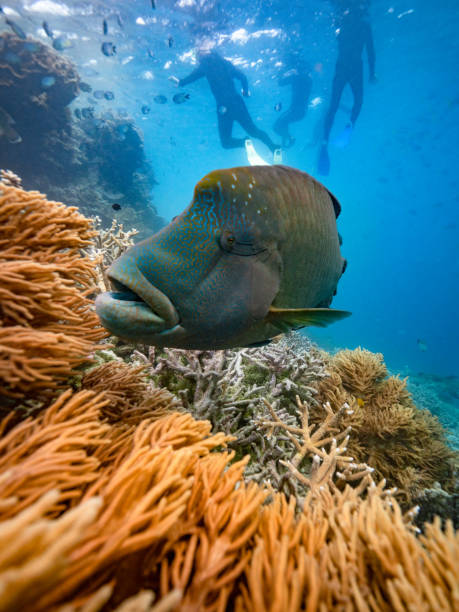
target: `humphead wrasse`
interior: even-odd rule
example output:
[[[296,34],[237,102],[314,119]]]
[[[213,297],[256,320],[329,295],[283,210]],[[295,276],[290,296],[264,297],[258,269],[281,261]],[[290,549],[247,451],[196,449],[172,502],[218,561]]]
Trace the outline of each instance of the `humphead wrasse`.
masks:
[[[151,237],[135,245],[113,263],[107,272],[114,291],[101,294],[96,301],[96,309],[103,325],[113,334],[134,341],[157,346],[207,350],[258,345],[267,342],[279,333],[309,325],[325,326],[351,313],[329,308],[346,263],[341,254],[336,222],[340,209],[338,201],[318,182],[306,173],[284,166],[251,166],[212,171],[196,185],[192,203],[166,227]]]

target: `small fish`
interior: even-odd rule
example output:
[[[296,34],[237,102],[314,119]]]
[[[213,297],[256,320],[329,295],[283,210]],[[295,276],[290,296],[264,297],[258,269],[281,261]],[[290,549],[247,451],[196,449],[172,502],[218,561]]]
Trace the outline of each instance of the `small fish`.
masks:
[[[190,205],[169,225],[149,238],[133,246],[110,266],[106,274],[116,287],[115,291],[103,293],[96,298],[95,308],[103,326],[119,337],[156,346],[203,350],[211,350],[248,346],[268,341],[282,333],[309,325],[325,326],[346,317],[351,313],[329,308],[344,267],[338,241],[336,219],[340,207],[336,198],[310,175],[286,165],[240,167],[213,171],[197,183]]]
[[[53,41],[53,48],[59,51],[65,50],[65,49],[73,47],[73,43],[64,35],[57,37]]]
[[[49,38],[53,39],[54,35],[51,29],[46,21],[43,21],[42,26],[42,27],[46,34]]]
[[[104,94],[104,98],[109,101],[114,99],[115,97],[114,93],[111,91],[105,91]]]
[[[274,109],[276,112],[280,112],[282,109],[282,103],[280,102],[276,104],[275,103]]]
[[[363,407],[365,405],[365,401],[362,398],[358,397],[357,398],[357,403],[359,407]]]
[[[14,126],[15,122],[13,118],[0,106],[0,138],[5,137],[7,141],[11,144],[18,144],[22,141],[22,137],[20,135],[13,126]]]
[[[102,90],[97,90],[93,92],[93,94],[94,98],[98,99],[102,99],[104,96],[104,91]]]
[[[143,105],[141,108],[141,110],[142,114],[146,115],[150,113],[151,109],[150,108],[148,105]]]
[[[173,47],[174,41],[173,37],[171,36],[169,36],[167,40],[168,47],[171,48]]]
[[[112,209],[116,211],[122,210],[121,209],[121,205],[117,203],[113,203],[115,204],[112,204]]]
[[[17,36],[22,39],[26,40],[26,35],[23,29],[15,23],[15,22],[8,18],[5,19],[6,22]]]
[[[74,115],[79,119],[81,119],[82,115],[81,116],[81,112],[79,108],[76,108],[74,111]]]
[[[44,77],[41,80],[41,86],[46,89],[47,88],[52,87],[55,83],[56,81],[54,76],[49,76],[51,75]]]
[[[103,26],[102,31],[103,29],[103,35],[107,35],[108,33],[108,25],[106,19],[104,19],[103,22]]]
[[[178,93],[173,96],[173,99],[174,103],[178,104],[182,104],[183,103],[187,100],[190,99],[190,94],[186,93]]]
[[[116,46],[111,42],[103,42],[101,46],[101,50],[104,55],[108,57],[112,56],[116,54]]]
[[[426,352],[428,347],[427,346],[426,342],[421,339],[417,339],[417,345],[420,351],[425,352]]]
[[[155,103],[160,104],[164,104],[167,102],[167,98],[163,95],[160,94],[160,95],[155,96],[153,99]]]
[[[151,0],[151,7],[154,11],[156,8],[156,4],[155,0]]]
[[[117,23],[120,28],[123,28],[124,24],[122,20],[120,15],[118,13],[116,16]]]
[[[81,109],[81,115],[86,119],[92,119],[94,116],[94,107],[86,107]]]
[[[154,59],[155,57],[155,55],[153,51],[151,50],[153,49],[148,49],[147,53],[148,57],[151,57],[149,58]]]
[[[79,87],[82,92],[89,93],[92,91],[92,88],[88,83],[84,82],[80,82]]]
[[[227,107],[223,105],[222,105],[218,107],[218,113],[222,115],[226,114],[227,110]]]

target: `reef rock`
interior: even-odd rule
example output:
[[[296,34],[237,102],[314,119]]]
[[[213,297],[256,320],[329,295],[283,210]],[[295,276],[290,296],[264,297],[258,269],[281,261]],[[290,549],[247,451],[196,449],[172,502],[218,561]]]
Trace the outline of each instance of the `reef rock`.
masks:
[[[30,37],[24,40],[10,33],[2,33],[0,38],[0,166],[21,175],[25,188],[42,190],[51,199],[64,201],[79,207],[84,214],[92,217],[99,216],[104,227],[109,227],[114,217],[121,223],[127,215],[131,226],[137,226],[140,238],[157,231],[164,223],[151,204],[151,193],[155,182],[152,168],[145,156],[142,135],[131,119],[110,115],[110,120],[91,115],[78,119],[71,111],[69,105],[73,100],[77,105],[81,94],[81,106],[87,107],[88,101],[79,88],[80,80],[77,70],[71,61],[56,51],[52,47]]]

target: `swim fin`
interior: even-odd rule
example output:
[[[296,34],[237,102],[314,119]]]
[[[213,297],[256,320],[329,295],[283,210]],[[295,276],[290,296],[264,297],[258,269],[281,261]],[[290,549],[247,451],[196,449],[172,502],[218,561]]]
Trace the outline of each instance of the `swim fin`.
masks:
[[[273,155],[273,163],[276,164],[282,164],[283,161],[282,156],[282,149],[278,148],[279,149],[275,149]]]
[[[245,139],[245,145],[246,151],[249,164],[253,166],[260,165],[271,165],[267,162],[256,152],[252,142],[250,139]]]
[[[325,144],[321,146],[318,163],[318,173],[322,175],[328,175],[330,170],[330,162],[327,145]]]

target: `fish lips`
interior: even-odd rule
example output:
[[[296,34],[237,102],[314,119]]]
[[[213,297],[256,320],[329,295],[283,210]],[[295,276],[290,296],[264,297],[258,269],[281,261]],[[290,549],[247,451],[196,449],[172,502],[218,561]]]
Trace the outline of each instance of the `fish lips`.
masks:
[[[165,294],[149,282],[137,267],[133,270],[131,265],[127,273],[124,266],[118,266],[116,261],[108,271],[108,277],[115,290],[98,295],[95,303],[96,311],[103,325],[110,331],[120,336],[135,337],[136,335],[155,334],[174,327],[179,323],[179,315],[173,304]]]

